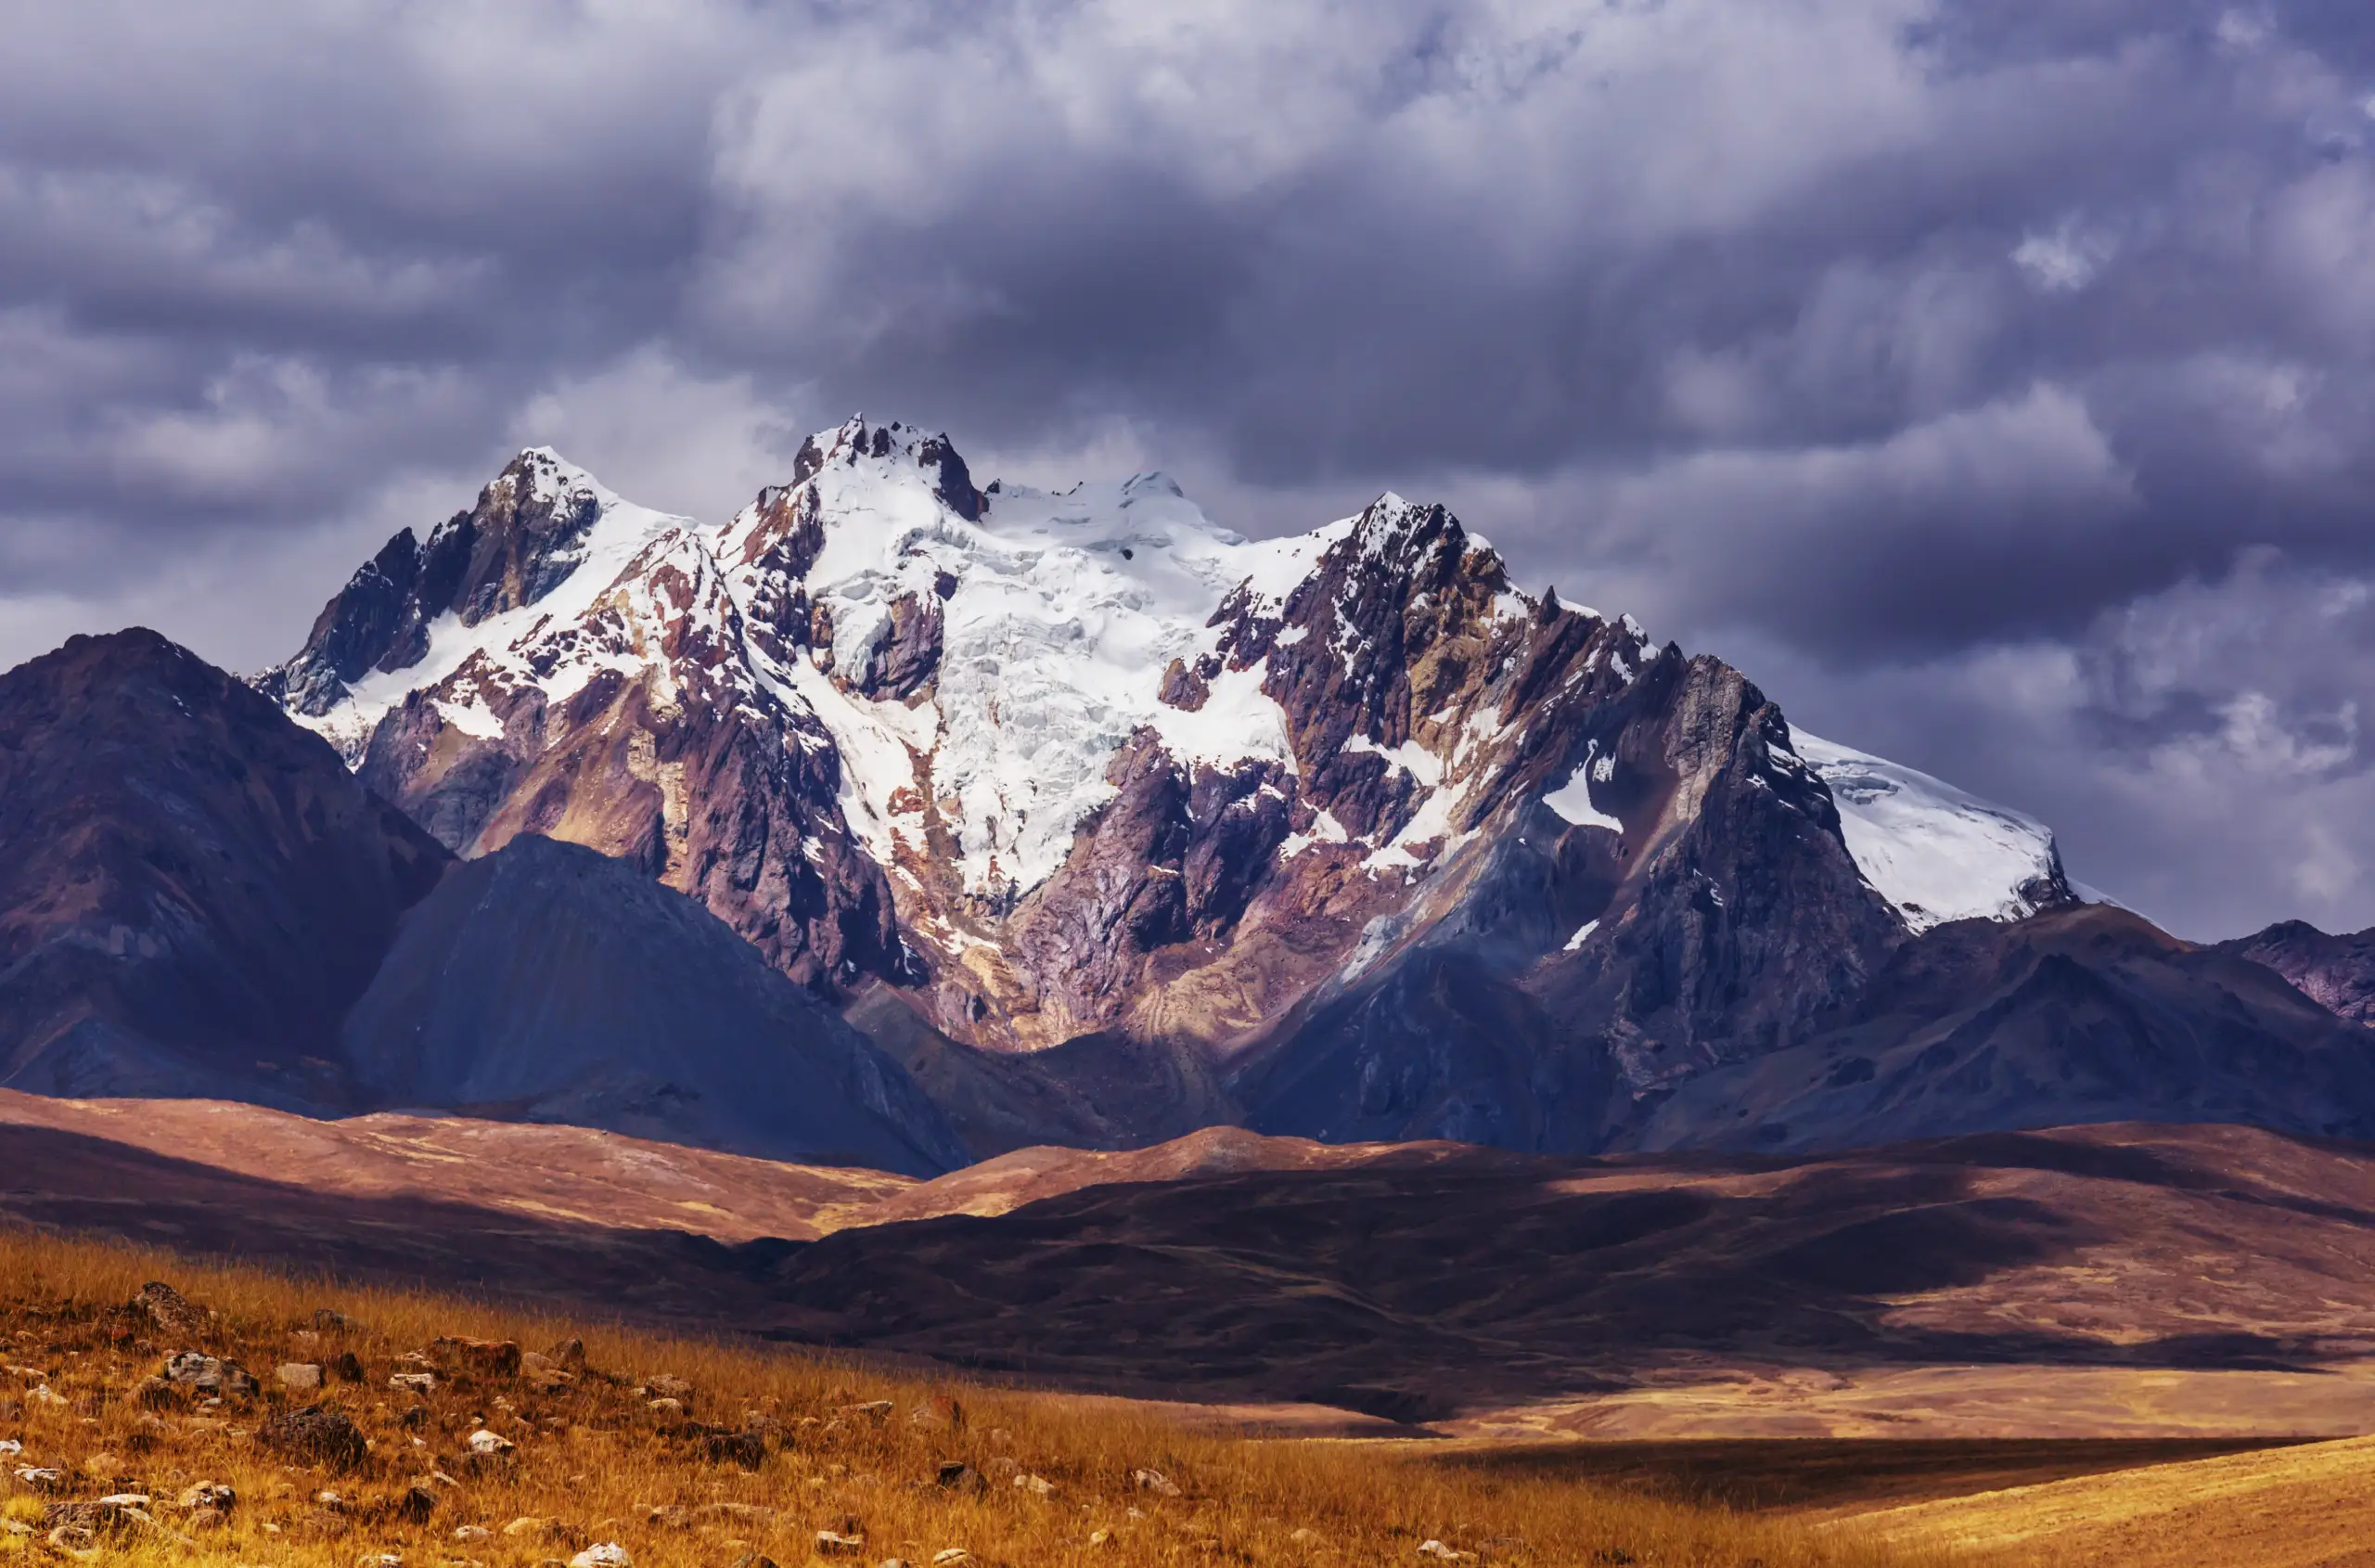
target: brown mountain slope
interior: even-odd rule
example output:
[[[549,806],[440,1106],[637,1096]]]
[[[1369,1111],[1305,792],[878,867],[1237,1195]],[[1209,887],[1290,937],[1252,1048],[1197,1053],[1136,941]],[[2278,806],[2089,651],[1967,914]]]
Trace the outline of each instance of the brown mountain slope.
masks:
[[[402,913],[432,888],[452,857],[401,813],[365,790],[325,742],[292,725],[271,701],[152,632],[80,638],[0,675],[0,1085],[57,1094],[231,1095],[287,1105],[343,1104],[347,1088],[332,1061],[339,1020],[371,978]]]
[[[1354,1150],[1216,1132],[1127,1156],[1037,1150],[920,1186],[705,1155],[594,1133],[368,1118],[322,1128],[244,1108],[68,1107],[18,1101],[0,1124],[0,1215],[363,1276],[438,1280],[1127,1394],[1226,1403],[1294,1401],[1504,1433],[2339,1433],[2375,1426],[2375,1151],[2227,1127],[2107,1127],[1960,1138],[1834,1157],[1552,1159],[1449,1146]],[[719,1244],[765,1228],[824,1239]]]
[[[2375,1349],[2375,1153],[2239,1129],[2112,1127],[1959,1138],[1826,1158],[1541,1160],[1475,1150],[1385,1154],[1350,1168],[1271,1172],[1089,1189],[989,1219],[956,1217],[841,1232],[789,1255],[772,1273],[784,1333],[1146,1393],[1193,1387],[1208,1397],[1283,1397],[1333,1403],[1406,1419],[1566,1402],[1587,1425],[1589,1401],[1665,1381],[1723,1381],[1755,1369],[1813,1369],[1817,1383],[1956,1365],[2105,1377],[2267,1374],[2352,1369]],[[2375,1420],[2375,1382],[2335,1377],[2300,1413],[2308,1431]],[[2272,1418],[2264,1408],[2236,1414],[2254,1430]]]
[[[876,1202],[915,1186],[912,1178],[866,1169],[788,1164],[578,1127],[389,1113],[325,1122],[245,1104],[201,1100],[71,1100],[0,1091],[0,1139],[47,1130],[148,1153],[218,1172],[320,1195],[453,1205],[613,1230],[677,1230],[734,1243],[767,1236],[803,1240],[824,1234]],[[122,1184],[100,1176],[84,1194],[96,1199]],[[19,1192],[53,1186],[27,1168]]]

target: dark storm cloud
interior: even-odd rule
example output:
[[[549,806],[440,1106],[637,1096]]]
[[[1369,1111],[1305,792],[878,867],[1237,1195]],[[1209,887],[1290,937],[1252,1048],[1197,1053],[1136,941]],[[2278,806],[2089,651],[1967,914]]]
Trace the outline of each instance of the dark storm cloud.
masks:
[[[1887,0],[1531,4],[1518,0],[897,3],[164,4],[96,0],[69,8],[10,3],[0,71],[0,657],[23,656],[73,627],[144,616],[241,665],[279,653],[366,546],[459,503],[519,442],[552,440],[638,498],[713,516],[783,469],[801,431],[854,408],[946,426],[986,471],[1171,466],[1226,521],[1303,527],[1385,486],[1447,498],[1537,580],[1738,659],[1818,730],[1928,766],[2055,820],[2081,873],[2192,932],[2299,909],[2333,923],[2375,921],[2375,825],[2356,705],[2375,663],[2360,607],[2375,565],[2375,22],[2360,5]]]

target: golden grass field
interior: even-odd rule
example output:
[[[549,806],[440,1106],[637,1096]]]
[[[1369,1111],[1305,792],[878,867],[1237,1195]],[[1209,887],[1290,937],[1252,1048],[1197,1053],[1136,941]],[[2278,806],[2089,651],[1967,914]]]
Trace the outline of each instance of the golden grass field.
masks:
[[[1657,1564],[1688,1568],[1850,1568],[1968,1561],[1919,1540],[1883,1548],[1834,1523],[1768,1518],[1558,1476],[1427,1462],[1423,1446],[1267,1441],[1200,1430],[1106,1402],[903,1378],[816,1357],[537,1316],[489,1304],[291,1279],[110,1244],[0,1230],[0,1438],[23,1445],[0,1464],[0,1560],[220,1562],[275,1568],[559,1564],[615,1542],[637,1568],[832,1562],[990,1567],[1188,1562],[1244,1564]],[[369,1446],[353,1466],[267,1446],[275,1419],[319,1402],[346,1414]],[[254,1395],[208,1397],[150,1381],[183,1350],[236,1362],[262,1384]],[[151,1279],[167,1281],[211,1315],[182,1331],[125,1305]],[[283,1362],[328,1368],[319,1394],[286,1390],[275,1376]],[[231,1488],[229,1507],[192,1509],[182,1500],[207,1483]],[[148,1500],[96,1510],[71,1506],[128,1494]],[[583,1357],[541,1356],[582,1335]],[[390,1383],[426,1371],[426,1394]],[[509,1344],[536,1352],[514,1371]]]

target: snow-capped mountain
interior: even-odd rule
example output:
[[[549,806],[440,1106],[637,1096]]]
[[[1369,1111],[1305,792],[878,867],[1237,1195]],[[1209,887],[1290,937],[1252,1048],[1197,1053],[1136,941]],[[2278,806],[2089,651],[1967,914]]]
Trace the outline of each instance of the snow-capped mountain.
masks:
[[[2014,920],[2073,899],[2051,830],[2032,817],[1978,799],[1928,775],[1794,729],[1794,752],[1824,778],[1838,806],[1847,847],[1865,875],[1916,932],[1958,919]]]
[[[937,1038],[1011,1053],[1098,1040],[1192,1060],[1219,1076],[1249,1117],[1324,1131],[1393,1124],[1519,1142],[1576,1140],[1541,1119],[1611,1124],[1707,1062],[1789,1040],[1855,995],[1896,945],[1943,920],[2014,918],[2072,900],[2046,830],[1910,770],[1799,735],[1737,671],[1651,641],[1638,624],[1514,587],[1499,557],[1443,508],[1384,495],[1358,514],[1294,538],[1251,541],[1215,524],[1159,473],[1055,494],[975,482],[945,437],[854,419],[803,444],[789,478],[718,527],[634,507],[546,449],[530,450],[424,542],[400,533],[325,608],[305,648],[258,683],[451,848],[474,855],[532,831],[602,848],[702,901],[793,977],[844,1001],[884,986]],[[1551,1033],[1590,1041],[1589,1083],[1481,1092],[1444,1042],[1502,1036],[1552,994],[1573,997]],[[1457,1015],[1406,1051],[1378,1022],[1415,1005],[1412,984]]]

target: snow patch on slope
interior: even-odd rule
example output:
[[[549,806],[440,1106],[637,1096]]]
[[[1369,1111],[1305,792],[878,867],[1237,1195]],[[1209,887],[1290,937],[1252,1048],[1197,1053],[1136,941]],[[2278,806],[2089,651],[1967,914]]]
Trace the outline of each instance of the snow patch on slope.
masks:
[[[1589,789],[1594,781],[1605,782],[1613,777],[1613,758],[1598,755],[1598,741],[1588,741],[1586,754],[1563,785],[1543,796],[1543,803],[1571,824],[1602,828],[1622,835],[1624,829],[1620,818],[1596,808]]]
[[[2018,919],[2038,910],[2037,888],[2060,882],[2060,858],[2049,829],[2031,817],[1979,799],[1926,774],[1793,729],[1794,751],[1825,779],[1839,808],[1846,846],[1866,878],[1899,912],[1914,932],[1962,919]]]

